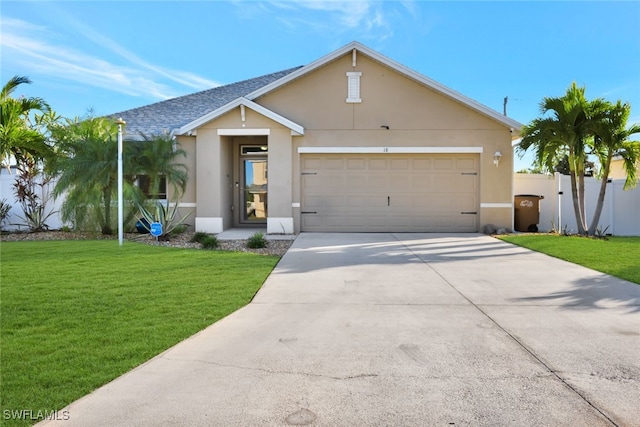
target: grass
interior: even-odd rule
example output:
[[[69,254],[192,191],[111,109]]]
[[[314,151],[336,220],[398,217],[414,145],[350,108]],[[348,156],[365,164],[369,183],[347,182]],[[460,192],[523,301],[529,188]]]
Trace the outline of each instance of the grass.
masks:
[[[1,246],[0,331],[1,346],[0,363],[0,425],[29,425],[36,420],[8,419],[7,411],[49,411],[61,408],[197,332],[248,303],[280,258],[244,253],[180,249],[129,243],[121,247],[110,241],[91,241],[3,242]]]
[[[606,240],[573,236],[566,236],[554,234],[527,234],[523,235],[516,235],[498,236],[501,240],[531,249],[605,273],[636,283],[640,285],[640,237],[610,237]]]

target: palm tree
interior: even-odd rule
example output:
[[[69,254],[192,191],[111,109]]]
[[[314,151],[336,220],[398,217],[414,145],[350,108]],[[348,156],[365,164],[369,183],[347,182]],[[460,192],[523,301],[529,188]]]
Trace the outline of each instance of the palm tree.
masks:
[[[51,148],[46,142],[46,137],[33,126],[30,121],[30,113],[38,111],[49,114],[50,108],[46,102],[40,98],[34,97],[21,97],[17,99],[11,96],[17,87],[22,84],[30,84],[31,80],[27,77],[13,76],[0,91],[0,164],[7,166],[7,161],[13,156],[18,162],[25,157],[32,157],[36,159],[46,158],[52,154]]]
[[[595,121],[592,126],[594,134],[593,143],[593,150],[601,163],[601,184],[593,219],[588,230],[588,235],[594,235],[598,224],[603,206],[606,189],[607,178],[610,172],[611,161],[616,155],[623,159],[627,177],[625,182],[624,189],[634,188],[637,184],[636,173],[637,164],[640,160],[640,141],[628,141],[631,135],[640,133],[640,124],[635,124],[627,128],[627,123],[630,116],[631,106],[618,100],[616,104],[607,103],[605,111],[601,115],[600,120]]]
[[[149,135],[141,134],[143,140],[128,143],[136,148],[134,171],[137,175],[149,177],[149,195],[157,195],[160,189],[162,180],[168,185],[172,187],[174,195],[179,198],[185,190],[188,178],[188,171],[186,165],[179,162],[179,157],[186,157],[186,153],[172,137],[168,135]]]
[[[572,198],[579,235],[587,232],[584,195],[584,167],[587,156],[586,149],[586,142],[590,135],[590,114],[604,101],[598,100],[591,103],[585,98],[585,87],[577,87],[575,81],[567,90],[564,96],[556,98],[545,97],[539,106],[542,116],[551,112],[550,116],[538,118],[522,128],[522,140],[517,149],[522,153],[532,147],[535,151],[535,165],[551,173],[561,159],[566,155],[569,163]]]
[[[66,192],[66,197],[61,210],[63,221],[74,221],[76,228],[82,229],[95,220],[103,234],[109,235],[114,233],[112,209],[112,201],[117,188],[117,124],[106,118],[90,117],[81,121],[79,119],[67,120],[67,126],[59,126],[51,130],[58,154],[50,164],[51,169],[60,176],[54,190],[54,195],[58,196]],[[125,162],[125,168],[131,171],[131,165]],[[128,154],[125,159],[132,159]],[[130,184],[128,190],[131,191]]]

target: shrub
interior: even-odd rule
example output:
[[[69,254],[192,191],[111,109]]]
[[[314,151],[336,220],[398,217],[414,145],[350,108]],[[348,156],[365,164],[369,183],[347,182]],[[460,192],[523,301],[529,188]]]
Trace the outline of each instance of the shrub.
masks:
[[[155,222],[162,224],[162,235],[158,237],[161,240],[167,240],[176,227],[184,225],[182,222],[191,214],[191,212],[179,219],[177,218],[178,210],[178,202],[173,203],[156,201],[155,205],[155,209],[150,210],[141,205],[138,205],[140,212],[147,224],[151,224]],[[144,221],[139,221],[145,226]]]
[[[219,242],[216,236],[206,235],[200,242],[203,248],[206,249],[214,249],[218,247],[219,246]]]
[[[210,235],[204,232],[196,232],[192,237],[190,240],[190,242],[195,243],[200,243],[202,244],[204,240]]]
[[[1,201],[0,199],[0,230],[2,230],[4,224],[8,217],[10,211],[12,207],[7,201],[6,199],[2,199]]]
[[[170,237],[175,237],[185,232],[189,226],[188,224],[181,224],[177,226],[170,232]]]
[[[16,179],[12,186],[17,201],[20,205],[23,212],[23,216],[16,215],[23,222],[14,225],[27,226],[31,232],[48,230],[49,226],[45,222],[56,212],[47,209],[47,202],[51,200],[51,196],[49,193],[49,185],[52,177],[43,174],[36,161],[30,158],[25,158],[18,166]]]
[[[267,241],[263,233],[261,232],[257,232],[252,235],[249,238],[247,242],[247,247],[250,248],[254,249],[265,248],[267,245]]]

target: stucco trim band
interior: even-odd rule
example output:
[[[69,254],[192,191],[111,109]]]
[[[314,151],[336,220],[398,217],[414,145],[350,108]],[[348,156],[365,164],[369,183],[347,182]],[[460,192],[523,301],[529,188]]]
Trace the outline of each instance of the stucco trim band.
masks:
[[[216,133],[220,136],[262,136],[266,135],[266,136],[270,135],[270,129],[266,128],[257,128],[253,129],[249,128],[250,129],[244,128],[236,128],[234,129],[218,129]]]
[[[380,153],[427,154],[447,153],[445,154],[456,153],[483,153],[483,147],[354,147],[298,147],[298,153],[303,154],[307,153],[314,154],[365,154],[369,153],[373,154]]]

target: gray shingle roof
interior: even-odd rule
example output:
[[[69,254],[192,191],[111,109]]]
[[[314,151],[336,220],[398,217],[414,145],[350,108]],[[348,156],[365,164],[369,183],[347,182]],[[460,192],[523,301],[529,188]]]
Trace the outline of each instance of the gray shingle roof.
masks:
[[[285,76],[300,68],[301,66],[289,69],[238,82],[171,99],[109,115],[114,118],[123,118],[126,122],[126,136],[136,138],[141,132],[148,135],[167,133],[183,126],[207,114],[240,97],[244,96]]]

